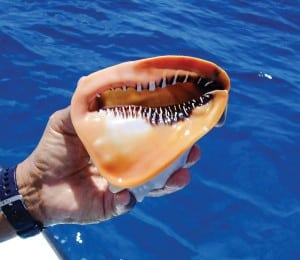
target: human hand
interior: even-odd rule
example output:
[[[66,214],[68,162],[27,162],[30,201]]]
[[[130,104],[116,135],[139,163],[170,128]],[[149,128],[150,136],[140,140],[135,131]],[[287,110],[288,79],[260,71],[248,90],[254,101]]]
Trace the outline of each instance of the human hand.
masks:
[[[89,156],[77,135],[73,127],[70,116],[70,107],[66,108],[56,112],[51,116],[43,135],[38,145],[31,155],[17,167],[17,181],[20,193],[24,197],[27,208],[35,219],[40,221],[46,226],[61,223],[87,223],[100,222],[125,213],[131,209],[135,203],[135,199],[127,189],[115,194],[109,191],[108,186],[108,182],[100,175],[95,166],[91,164]],[[150,192],[148,196],[160,196],[180,190],[188,184],[190,179],[190,174],[187,168],[196,162],[200,155],[200,151],[198,147],[194,146],[191,150],[186,167],[178,170],[169,178],[164,188]]]

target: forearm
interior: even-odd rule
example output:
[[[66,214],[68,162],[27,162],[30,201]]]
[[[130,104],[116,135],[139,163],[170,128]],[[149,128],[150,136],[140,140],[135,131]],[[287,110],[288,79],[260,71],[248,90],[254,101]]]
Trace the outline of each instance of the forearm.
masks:
[[[26,208],[32,217],[40,222],[44,223],[44,217],[42,213],[42,203],[41,199],[40,192],[42,185],[41,177],[34,172],[35,167],[32,162],[30,155],[26,160],[18,164],[16,171],[16,175],[18,190],[23,197]]]

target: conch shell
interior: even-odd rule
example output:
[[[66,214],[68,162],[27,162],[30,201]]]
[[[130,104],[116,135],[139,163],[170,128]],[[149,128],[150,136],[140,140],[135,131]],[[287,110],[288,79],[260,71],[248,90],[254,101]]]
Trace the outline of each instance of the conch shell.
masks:
[[[71,103],[71,117],[76,131],[95,165],[101,174],[113,185],[122,188],[132,188],[145,183],[153,178],[163,171],[183,154],[198,140],[209,131],[221,120],[227,106],[230,81],[225,71],[213,63],[198,58],[183,56],[163,56],[122,63],[93,73],[80,79]]]

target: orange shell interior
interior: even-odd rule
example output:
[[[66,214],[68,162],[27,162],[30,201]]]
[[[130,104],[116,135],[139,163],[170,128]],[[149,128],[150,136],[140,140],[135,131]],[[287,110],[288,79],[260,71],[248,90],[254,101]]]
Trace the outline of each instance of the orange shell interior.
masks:
[[[160,173],[217,124],[227,106],[230,81],[226,72],[213,63],[198,58],[183,56],[163,56],[122,63],[93,73],[80,79],[76,90],[72,98],[71,107],[71,115],[73,124],[78,135],[99,171],[109,182],[118,187],[129,188],[141,185]],[[222,83],[224,90],[213,91],[213,99],[206,104],[193,110],[189,118],[172,124],[162,124],[154,125],[141,118],[117,119],[100,111],[92,111],[90,107],[92,101],[98,94],[117,86],[156,81],[164,75],[175,74],[177,71],[185,71],[216,80]]]

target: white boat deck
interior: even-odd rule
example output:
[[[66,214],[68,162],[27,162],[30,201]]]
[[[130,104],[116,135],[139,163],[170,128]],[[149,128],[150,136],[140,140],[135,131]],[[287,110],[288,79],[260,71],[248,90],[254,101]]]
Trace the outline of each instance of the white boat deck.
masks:
[[[17,237],[4,242],[0,243],[0,259],[6,259],[17,260],[22,259],[27,260],[54,260],[61,259],[57,255],[43,234],[38,235],[30,238],[24,239]]]

